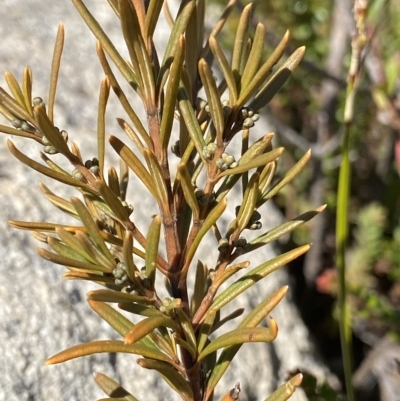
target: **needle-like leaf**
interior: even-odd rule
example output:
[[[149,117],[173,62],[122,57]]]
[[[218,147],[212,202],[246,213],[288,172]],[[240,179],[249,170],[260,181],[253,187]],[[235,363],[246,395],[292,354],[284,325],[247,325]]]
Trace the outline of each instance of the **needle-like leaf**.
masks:
[[[273,341],[276,337],[278,330],[277,326],[274,320],[270,317],[269,324],[270,328],[258,327],[247,327],[239,328],[235,330],[228,332],[218,337],[214,340],[200,353],[198,357],[198,361],[200,361],[213,352],[217,351],[217,350],[228,346],[237,345],[249,342],[269,342]]]
[[[140,343],[130,344],[126,344],[122,341],[110,340],[104,340],[100,341],[94,341],[77,345],[72,347],[57,354],[45,361],[46,365],[62,363],[66,361],[85,356],[101,353],[127,353],[141,355],[145,357],[166,362],[170,362],[171,361],[169,357],[160,351]]]
[[[211,309],[217,311],[221,308],[264,277],[302,255],[309,250],[310,246],[308,245],[304,245],[276,257],[264,263],[253,269],[242,277],[229,286],[229,287],[216,297],[210,308]]]
[[[223,109],[220,97],[216,83],[211,69],[205,60],[201,59],[199,62],[198,68],[199,74],[205,90],[209,108],[211,116],[216,132],[217,141],[217,145],[221,147],[223,146],[224,118]]]
[[[138,341],[150,333],[157,328],[161,326],[163,327],[167,327],[171,328],[175,330],[179,330],[179,324],[173,320],[165,316],[160,317],[152,317],[144,319],[137,324],[126,334],[124,339],[126,344],[132,344]]]
[[[168,79],[168,83],[166,91],[168,95],[168,101],[165,103],[162,115],[160,131],[161,131],[161,145],[163,149],[167,148],[170,139],[176,104],[177,95],[182,73],[182,69],[185,55],[185,41],[183,36],[181,36],[178,41]]]
[[[297,374],[297,375],[293,377],[287,382],[286,382],[279,387],[275,392],[264,400],[265,401],[285,401],[289,399],[294,392],[295,392],[296,388],[300,386],[303,378],[303,374]]]
[[[108,400],[133,401],[140,401],[130,393],[117,382],[104,374],[96,372],[94,379],[99,387],[109,396],[112,397]]]
[[[152,221],[150,225],[147,237],[147,245],[145,255],[145,259],[146,277],[150,282],[150,288],[154,289],[155,280],[156,276],[156,268],[159,249],[160,236],[161,226],[161,220],[160,216],[155,216]]]
[[[65,32],[63,23],[60,23],[58,27],[57,36],[56,38],[51,67],[51,71],[49,88],[48,105],[48,116],[51,122],[54,122],[54,108],[56,91],[59,72],[60,68],[61,60],[63,49]]]
[[[264,203],[269,199],[270,199],[275,195],[285,186],[293,180],[302,171],[306,164],[309,160],[311,156],[311,149],[304,154],[304,155],[282,178],[282,179],[277,182],[268,192],[263,195],[257,203],[257,207],[261,206]]]
[[[166,382],[179,394],[183,397],[184,401],[189,401],[193,399],[193,393],[191,388],[189,384],[177,370],[170,365],[156,360],[146,359],[139,359],[137,362],[141,367],[158,371],[163,377]]]
[[[97,21],[89,11],[84,4],[82,0],[71,0],[84,21],[95,36],[99,41],[104,50],[108,53],[110,57],[113,61],[116,66],[127,81],[129,83],[135,88],[138,82],[137,79],[129,66],[117,50]]]
[[[98,107],[97,130],[97,143],[99,167],[100,177],[103,177],[104,173],[105,144],[105,116],[107,103],[108,101],[110,85],[108,77],[104,77],[101,83],[99,97]]]

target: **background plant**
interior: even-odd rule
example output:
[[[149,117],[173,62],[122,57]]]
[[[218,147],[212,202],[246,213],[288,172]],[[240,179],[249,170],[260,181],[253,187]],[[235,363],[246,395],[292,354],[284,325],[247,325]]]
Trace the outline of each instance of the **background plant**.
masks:
[[[240,18],[232,61],[228,63],[215,38],[234,4],[229,4],[217,27],[203,46],[204,2],[184,1],[173,24],[171,37],[162,60],[157,57],[152,39],[161,6],[158,1],[144,2],[110,1],[110,6],[120,20],[130,59],[125,62],[81,1],[73,2],[99,41],[98,54],[106,75],[100,89],[97,137],[98,141],[97,157],[83,158],[80,149],[73,143],[68,147],[68,134],[53,125],[55,90],[63,43],[64,29],[60,25],[53,61],[47,107],[41,98],[32,98],[32,76],[29,68],[25,69],[22,85],[10,74],[5,75],[11,94],[1,91],[1,112],[15,128],[0,126],[3,132],[31,139],[43,146],[41,157],[47,166],[30,159],[9,142],[9,149],[19,160],[49,177],[78,189],[82,198],[62,199],[42,184],[44,195],[60,209],[80,221],[83,225],[61,225],[54,223],[33,223],[13,221],[14,226],[35,231],[35,236],[50,247],[38,250],[42,257],[68,267],[65,278],[90,280],[101,284],[107,288],[88,293],[89,305],[124,337],[124,341],[101,341],[78,345],[49,359],[50,364],[97,352],[127,352],[142,355],[139,364],[145,368],[157,370],[184,399],[210,399],[217,383],[242,343],[254,341],[270,341],[276,336],[276,323],[271,319],[269,328],[256,327],[285,294],[286,288],[281,289],[246,316],[237,329],[209,340],[209,335],[227,321],[242,314],[241,309],[221,319],[220,309],[261,278],[308,250],[308,246],[300,247],[252,269],[217,295],[218,290],[226,280],[250,264],[236,259],[273,241],[319,213],[323,208],[308,212],[277,228],[245,241],[242,231],[261,229],[259,208],[297,175],[309,157],[309,152],[279,181],[271,185],[277,162],[283,149],[271,149],[272,134],[250,140],[249,133],[257,120],[259,111],[285,82],[301,59],[304,49],[299,47],[270,77],[271,70],[281,57],[288,41],[287,33],[277,48],[264,63],[261,59],[265,27],[258,25],[253,39],[249,39],[250,6],[245,8]],[[117,120],[136,147],[134,151],[118,138],[111,136],[108,141],[123,160],[119,173],[112,167],[105,173],[105,110],[110,87],[114,90],[131,122]],[[158,204],[160,212],[149,225],[147,235],[141,233],[130,216],[133,208],[126,203],[129,168],[134,173]],[[218,255],[213,270],[198,262],[196,267],[196,283],[190,300],[187,285],[187,271],[195,266],[194,257],[204,235],[212,229],[216,239],[215,250]],[[141,97],[147,117],[146,128],[130,105],[109,64],[109,57],[128,83]],[[239,180],[242,184],[242,199],[235,218],[225,230],[218,222],[227,205],[226,198]],[[180,160],[176,175],[171,177],[168,151],[175,116],[179,123],[179,141],[171,147]],[[110,397],[123,390],[117,383],[102,374],[95,379]],[[300,376],[296,376],[273,395],[274,399],[286,399],[300,382]],[[236,161],[228,151],[230,142],[240,131],[242,135],[241,157]],[[141,321],[135,325],[107,303],[118,303],[119,307],[142,317]],[[211,53],[218,63],[224,79],[217,84],[213,77],[209,60]],[[170,296],[164,299],[159,295],[155,272],[163,275]],[[72,173],[67,172],[62,156],[74,167]],[[161,250],[160,229],[164,230],[165,252]],[[206,101],[198,100],[198,93],[204,87]],[[230,100],[220,101],[227,86]],[[237,397],[240,388],[236,386],[228,396]],[[222,348],[217,364],[215,352]]]

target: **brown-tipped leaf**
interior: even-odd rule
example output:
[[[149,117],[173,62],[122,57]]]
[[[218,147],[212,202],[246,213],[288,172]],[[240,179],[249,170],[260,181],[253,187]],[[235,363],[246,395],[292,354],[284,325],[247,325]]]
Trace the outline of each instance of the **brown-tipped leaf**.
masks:
[[[118,400],[125,401],[138,401],[137,399],[117,382],[104,374],[96,372],[94,376],[94,379],[99,387],[109,396],[113,398],[108,399],[114,401]]]
[[[226,333],[218,337],[209,344],[200,354],[198,358],[199,361],[203,359],[208,355],[220,349],[228,346],[237,345],[249,342],[271,342],[276,338],[278,330],[276,323],[271,317],[269,323],[269,328],[259,327],[254,328],[250,327],[239,328],[235,330]]]
[[[157,328],[161,326],[163,327],[167,327],[171,328],[175,330],[179,330],[179,326],[176,322],[169,318],[165,316],[165,317],[154,317],[144,319],[134,326],[125,336],[125,344],[132,344],[138,341],[150,333]]]
[[[168,356],[158,350],[139,343],[133,344],[126,344],[122,341],[110,340],[105,340],[101,341],[94,341],[74,346],[59,353],[48,359],[45,363],[47,365],[60,363],[77,358],[100,353],[127,353],[141,355],[148,358],[168,362],[172,361]]]

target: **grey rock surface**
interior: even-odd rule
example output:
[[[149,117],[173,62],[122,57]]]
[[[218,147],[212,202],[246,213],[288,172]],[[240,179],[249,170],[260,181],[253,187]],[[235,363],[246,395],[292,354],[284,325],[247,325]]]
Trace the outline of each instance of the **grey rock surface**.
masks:
[[[92,372],[101,371],[120,381],[140,400],[149,401],[179,399],[155,373],[141,369],[136,363],[136,355],[98,355],[79,359],[57,366],[44,366],[45,359],[59,351],[75,344],[96,339],[117,338],[115,333],[87,306],[85,294],[95,285],[82,282],[64,282],[60,279],[65,268],[47,263],[38,257],[35,250],[38,244],[28,233],[12,229],[6,224],[9,219],[33,221],[67,222],[66,217],[44,200],[38,188],[39,182],[43,182],[58,194],[65,196],[76,195],[71,189],[57,185],[19,163],[8,152],[5,134],[0,139],[0,278],[0,356],[0,401],[94,400],[104,396],[92,379]],[[10,71],[20,78],[25,65],[32,66],[34,81],[34,96],[47,97],[49,72],[57,25],[62,20],[66,28],[66,40],[56,105],[56,125],[66,130],[83,151],[85,158],[95,156],[95,137],[98,90],[102,74],[95,52],[95,40],[79,17],[70,1],[35,0],[3,0],[0,9],[0,72]],[[240,380],[244,400],[262,400],[280,384],[290,371],[305,368],[321,377],[328,373],[317,357],[309,335],[291,301],[290,293],[272,314],[279,324],[279,336],[273,344],[244,346],[216,392],[215,400]],[[248,311],[269,294],[288,283],[288,275],[283,269],[253,288],[246,299],[241,299],[236,307],[244,307]],[[86,2],[119,48],[126,54],[119,33],[117,20],[106,1],[92,0]],[[152,215],[156,212],[155,205],[140,200],[140,191],[133,190],[129,200],[135,208],[135,221],[145,232]],[[124,115],[111,93],[108,111],[108,132],[122,136],[114,118]],[[31,157],[38,159],[39,146],[19,138],[12,138],[15,144]],[[264,226],[274,226],[281,218],[271,205],[264,210]],[[270,247],[251,260],[253,266],[274,256],[274,250]],[[159,47],[169,38],[168,27],[161,25]],[[202,259],[211,263],[215,257],[204,248]],[[117,158],[111,152],[109,156],[110,165],[117,165]],[[299,390],[293,400],[305,400],[304,394]],[[0,78],[1,87],[6,87],[4,79]]]

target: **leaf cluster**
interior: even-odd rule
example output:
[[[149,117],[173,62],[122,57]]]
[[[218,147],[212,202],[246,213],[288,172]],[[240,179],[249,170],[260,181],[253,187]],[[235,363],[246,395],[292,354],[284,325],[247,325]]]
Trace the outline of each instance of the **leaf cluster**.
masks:
[[[249,261],[239,262],[238,258],[268,244],[298,227],[322,211],[324,205],[246,241],[247,230],[262,230],[261,215],[258,209],[298,175],[310,157],[310,151],[276,183],[272,181],[283,148],[272,149],[272,133],[250,141],[250,134],[259,117],[259,113],[291,75],[304,54],[304,48],[299,48],[273,71],[283,54],[289,40],[289,33],[285,34],[276,48],[264,62],[261,57],[264,45],[265,27],[259,23],[253,35],[248,28],[253,6],[248,5],[240,16],[231,62],[226,58],[217,38],[236,2],[230,1],[211,34],[205,32],[205,1],[183,0],[174,18],[165,1],[164,8],[171,25],[171,35],[162,59],[157,53],[153,39],[163,2],[156,0],[107,0],[120,24],[129,60],[122,56],[81,0],[71,0],[97,40],[97,53],[105,75],[99,90],[97,129],[97,156],[85,161],[76,143],[68,143],[68,134],[54,125],[55,96],[64,40],[64,26],[59,26],[53,58],[47,106],[41,97],[32,99],[32,73],[28,66],[24,71],[21,86],[12,74],[5,73],[11,94],[0,88],[0,111],[13,126],[0,126],[2,132],[32,140],[41,147],[41,163],[26,156],[9,139],[8,148],[18,160],[42,174],[76,189],[80,197],[64,199],[42,184],[41,191],[55,207],[78,220],[76,225],[41,222],[10,221],[11,226],[32,231],[35,237],[45,245],[37,250],[41,257],[68,269],[63,278],[93,281],[104,288],[88,292],[89,306],[121,335],[121,340],[94,341],[74,346],[48,359],[48,365],[95,353],[118,352],[140,355],[138,364],[146,369],[156,370],[184,400],[206,401],[212,399],[215,388],[240,347],[246,342],[270,342],[277,336],[277,324],[271,317],[267,328],[259,326],[286,293],[287,287],[279,289],[244,316],[236,328],[211,339],[210,335],[227,322],[243,314],[242,308],[222,318],[223,308],[258,281],[307,251],[310,245],[304,245],[251,268]],[[106,125],[105,116],[110,90],[114,92],[129,118],[117,120],[130,142],[110,136],[108,142],[122,160],[119,171],[112,167],[105,172]],[[142,184],[143,198],[154,198],[160,211],[149,223],[147,232],[141,232],[136,225],[134,208],[127,203],[129,174],[134,174]],[[94,379],[111,399],[137,400],[134,396],[106,375],[98,374]],[[214,234],[217,257],[212,269],[196,259],[201,244],[208,231]],[[235,216],[224,233],[219,222],[228,206],[228,197],[240,181],[243,190]],[[115,68],[142,101],[147,118],[146,125],[141,121],[118,81]],[[296,375],[266,400],[286,400],[301,382],[301,375]],[[239,133],[242,137],[241,157],[236,161],[230,151],[231,140]],[[156,284],[156,275],[162,275],[170,297],[162,298]],[[196,271],[193,295],[189,297],[187,278],[191,269]],[[174,119],[178,122],[178,141],[172,145],[171,140]],[[237,386],[222,399],[237,399],[241,387]],[[221,286],[243,269],[244,273],[221,292]],[[141,318],[136,325],[118,310],[126,311]],[[66,171],[58,164],[62,158],[71,164],[73,172]],[[170,171],[171,157],[179,157],[177,171]],[[213,74],[214,63],[218,67],[223,78],[218,83]],[[161,252],[161,233],[165,239],[165,252]],[[207,99],[198,97],[203,89]],[[227,92],[228,100],[220,100]]]

